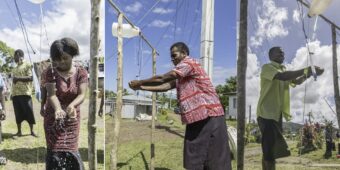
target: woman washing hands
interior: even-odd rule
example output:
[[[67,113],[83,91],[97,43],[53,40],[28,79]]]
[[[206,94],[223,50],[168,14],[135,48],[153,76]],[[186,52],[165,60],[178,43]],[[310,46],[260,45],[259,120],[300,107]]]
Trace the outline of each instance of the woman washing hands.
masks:
[[[79,50],[77,42],[70,38],[62,38],[64,39],[54,41],[51,46],[50,53],[54,68],[48,68],[45,73],[42,81],[45,84],[42,86],[46,88],[47,96],[46,104],[41,108],[45,108],[43,112],[44,118],[44,126],[47,146],[46,169],[71,169],[80,170],[84,169],[83,164],[78,149],[78,142],[80,123],[80,105],[84,100],[88,82],[87,71],[83,68],[72,64],[73,57],[79,55]]]

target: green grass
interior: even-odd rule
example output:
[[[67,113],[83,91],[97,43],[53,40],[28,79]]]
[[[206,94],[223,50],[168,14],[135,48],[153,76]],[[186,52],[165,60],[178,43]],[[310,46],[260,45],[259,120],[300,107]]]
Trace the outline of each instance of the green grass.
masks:
[[[36,122],[34,128],[36,132],[39,136],[39,138],[35,138],[29,135],[30,134],[29,127],[26,121],[22,123],[22,129],[23,137],[15,138],[17,139],[12,138],[12,134],[15,134],[17,131],[12,104],[11,101],[6,102],[7,110],[7,119],[2,122],[2,132],[3,140],[0,146],[0,153],[5,154],[8,160],[7,164],[0,166],[0,169],[20,170],[24,169],[33,170],[41,169],[45,169],[45,156],[46,148],[45,137],[43,127],[43,118],[39,114],[38,108],[40,108],[40,104],[35,101],[33,103]],[[81,154],[81,157],[84,163],[85,169],[88,169],[88,160],[87,156],[88,148],[87,140],[88,135],[87,130],[87,114],[88,106],[86,101],[82,106],[81,111],[82,116],[81,123],[80,135],[79,140],[79,150]],[[103,125],[104,123],[102,118],[97,117],[97,125],[98,123],[96,143],[98,154],[98,164],[97,169],[104,169],[104,130]]]
[[[128,170],[133,169],[141,170],[148,169],[150,165],[150,142],[144,138],[139,139],[140,136],[136,135],[132,140],[121,142],[119,143],[118,154],[118,167],[122,170]],[[167,138],[161,139],[155,143],[155,149],[156,169],[161,170],[183,170],[183,138],[179,137],[175,138]],[[296,142],[288,142],[293,154],[289,157],[277,160],[277,170],[302,170],[306,169],[311,170],[328,170],[336,168],[314,167],[310,167],[309,164],[331,164],[329,163],[335,164],[340,161],[334,157],[335,152],[333,152],[333,157],[329,159],[323,159],[324,150],[319,150],[299,156],[298,151],[296,148]],[[262,157],[261,149],[261,145],[256,143],[250,143],[245,146],[245,153],[244,170],[258,170],[262,169],[261,161]],[[167,127],[170,129],[184,132],[185,126],[181,124],[180,120],[177,115],[170,113],[166,114],[158,115],[157,123]],[[109,136],[106,136],[106,167],[109,167],[109,158],[111,146],[109,140]],[[113,130],[108,127],[112,127],[112,117],[108,116],[106,118],[106,134],[111,134]],[[131,120],[122,120],[125,122],[125,126],[129,125],[133,126],[137,123]],[[236,127],[236,121],[229,121],[228,119],[227,124]],[[232,164],[233,169],[236,169],[237,163],[233,159]],[[174,120],[173,124],[168,123],[169,119]],[[138,129],[131,128],[131,130],[138,131]],[[127,133],[126,128],[124,132]],[[125,135],[127,134],[120,134]]]

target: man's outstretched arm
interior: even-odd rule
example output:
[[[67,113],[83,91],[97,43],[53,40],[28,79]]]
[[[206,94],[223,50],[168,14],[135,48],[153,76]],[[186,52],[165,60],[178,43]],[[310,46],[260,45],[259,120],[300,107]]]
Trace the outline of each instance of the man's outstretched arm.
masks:
[[[306,80],[303,77],[309,78],[312,74],[311,67],[307,67],[307,68],[299,70],[293,71],[289,71],[281,72],[277,73],[274,77],[274,79],[285,81],[294,81],[298,82],[296,84],[302,83],[302,82]],[[317,75],[321,75],[323,73],[324,69],[322,69],[319,67],[315,66],[316,72]],[[303,70],[308,69],[307,73],[305,76],[305,71]]]
[[[164,83],[160,85],[156,86],[141,86],[140,89],[143,90],[155,92],[164,92],[175,88],[176,86],[176,80],[172,80],[171,82]]]
[[[142,80],[134,80],[129,83],[130,88],[132,88],[134,90],[140,90],[141,86],[157,86],[165,84],[177,79],[178,77],[176,72],[175,71],[171,71],[167,73],[162,75],[157,75],[152,77],[148,79]]]

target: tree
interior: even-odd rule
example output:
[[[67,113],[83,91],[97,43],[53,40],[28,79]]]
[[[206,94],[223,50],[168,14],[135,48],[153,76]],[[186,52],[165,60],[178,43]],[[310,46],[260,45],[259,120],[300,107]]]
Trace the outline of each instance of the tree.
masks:
[[[105,90],[105,99],[113,98],[116,97],[116,93],[112,92],[114,91],[109,90]]]
[[[6,43],[0,40],[0,72],[3,73],[7,73],[11,72],[12,68],[11,64],[13,60],[14,53],[14,49],[8,46],[7,45]]]
[[[236,92],[237,88],[237,85],[236,76],[232,76],[232,77],[227,78],[224,85],[220,85],[216,86],[216,91],[218,95],[222,105],[223,105],[223,108],[225,108],[229,106],[229,98],[227,94],[232,92]]]

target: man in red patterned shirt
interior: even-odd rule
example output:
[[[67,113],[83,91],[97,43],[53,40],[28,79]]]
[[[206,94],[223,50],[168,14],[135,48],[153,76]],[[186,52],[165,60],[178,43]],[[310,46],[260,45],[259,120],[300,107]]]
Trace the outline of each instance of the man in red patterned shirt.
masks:
[[[171,46],[170,50],[171,54],[171,59],[176,68],[163,75],[157,75],[145,80],[134,80],[129,83],[130,87],[135,90],[144,90],[156,92],[163,92],[175,88],[177,89],[177,97],[182,121],[186,126],[184,149],[184,166],[186,169],[199,170],[207,169],[220,170],[231,170],[230,153],[230,149],[228,143],[227,128],[224,117],[224,111],[217,94],[208,76],[198,62],[188,56],[189,54],[189,50],[186,44],[182,42],[177,42]]]

